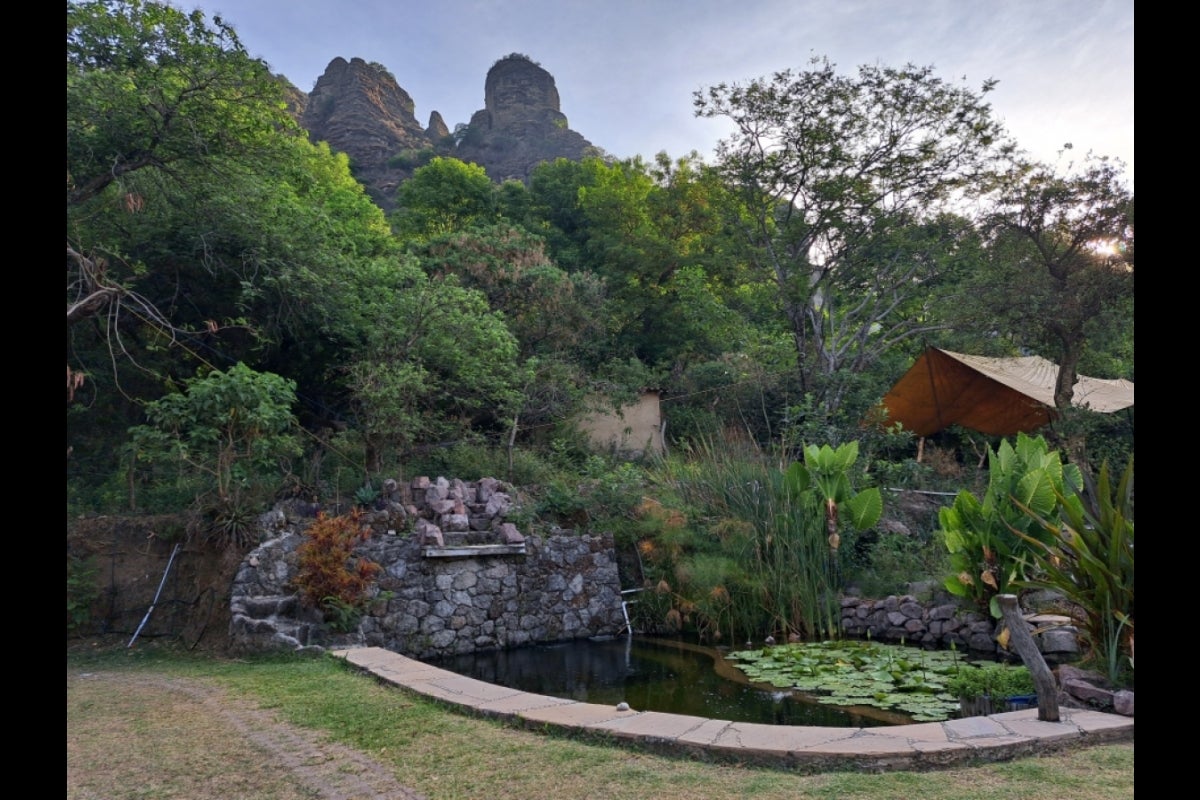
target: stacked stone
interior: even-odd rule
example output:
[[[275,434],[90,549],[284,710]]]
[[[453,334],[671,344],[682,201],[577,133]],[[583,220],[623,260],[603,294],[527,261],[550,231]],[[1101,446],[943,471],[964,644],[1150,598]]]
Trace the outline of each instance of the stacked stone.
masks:
[[[841,602],[842,635],[848,638],[865,638],[888,643],[903,643],[936,649],[956,648],[974,653],[1004,656],[1008,652],[998,644],[1000,622],[980,613],[963,608],[955,602],[937,598],[922,602],[914,595],[908,594],[875,600],[846,595]],[[1049,615],[1034,615],[1026,617],[1026,622],[1047,661],[1069,660],[1078,656],[1077,629],[1070,625],[1068,618]]]
[[[494,478],[483,478],[478,483],[440,477],[435,480],[423,476],[413,479],[409,485],[401,485],[391,479],[385,481],[381,495],[364,514],[363,521],[375,535],[397,535],[410,529],[420,544],[438,546],[454,546],[496,543],[513,544],[525,541],[516,526],[505,521],[505,517],[514,506],[514,502],[506,484]]]
[[[403,487],[390,480],[363,520],[375,533],[357,546],[355,554],[383,566],[357,632],[341,636],[328,631],[316,609],[304,608],[289,585],[296,568],[296,551],[307,516],[270,515],[272,539],[248,554],[231,590],[231,645],[240,651],[362,645],[381,646],[413,657],[426,658],[530,644],[618,634],[624,626],[618,568],[611,534],[581,536],[566,532],[526,539],[504,516],[514,505],[504,483],[488,477],[474,483],[442,479],[419,478]],[[468,552],[471,545],[522,544],[522,548],[482,548],[478,553]]]

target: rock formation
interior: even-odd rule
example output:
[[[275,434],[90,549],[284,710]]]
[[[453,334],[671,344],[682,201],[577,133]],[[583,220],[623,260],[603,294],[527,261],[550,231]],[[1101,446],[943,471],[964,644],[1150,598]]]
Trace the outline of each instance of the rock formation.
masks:
[[[527,57],[519,54],[512,54],[497,61],[489,71],[485,83],[485,108],[476,112],[462,134],[455,156],[483,166],[491,178],[498,182],[509,179],[527,180],[537,164],[561,158],[578,161],[588,155],[598,155],[599,151],[583,136],[569,128],[566,116],[561,113],[559,94],[552,75]]]
[[[432,110],[427,127],[416,120],[414,101],[384,66],[357,58],[334,58],[309,94],[289,97],[289,106],[314,141],[326,141],[333,150],[349,155],[352,171],[378,205],[389,211],[394,208],[396,188],[416,170],[435,156],[449,156],[480,165],[496,183],[511,178],[526,180],[538,164],[560,158],[575,160],[602,153],[580,134],[569,129],[566,118],[560,111],[559,96],[553,76],[524,55],[514,54],[498,60],[489,71],[485,83],[485,107],[452,134],[440,113]]]
[[[407,150],[419,150],[433,146],[433,139],[414,116],[414,101],[383,66],[356,57],[348,61],[339,57],[332,60],[309,95],[300,123],[315,141],[327,141],[333,150],[346,153],[350,158],[352,170],[378,204],[390,209],[398,184],[411,174],[411,170],[389,167],[388,160]],[[440,118],[431,119],[431,130]]]

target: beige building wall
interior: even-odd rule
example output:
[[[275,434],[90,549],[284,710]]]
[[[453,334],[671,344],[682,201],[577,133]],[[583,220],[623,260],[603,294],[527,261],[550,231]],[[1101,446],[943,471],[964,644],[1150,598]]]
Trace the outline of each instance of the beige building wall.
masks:
[[[586,433],[594,446],[601,449],[609,449],[636,456],[652,453],[661,453],[665,450],[662,435],[662,422],[659,393],[655,391],[646,391],[637,403],[622,407],[619,414],[594,412],[580,419],[579,428]]]

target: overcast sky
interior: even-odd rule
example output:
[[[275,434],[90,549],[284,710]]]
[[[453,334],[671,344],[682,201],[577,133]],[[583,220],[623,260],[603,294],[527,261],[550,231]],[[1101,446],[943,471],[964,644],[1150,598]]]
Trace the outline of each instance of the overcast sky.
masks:
[[[424,126],[435,109],[452,129],[484,106],[485,75],[497,60],[511,53],[525,54],[553,75],[570,127],[618,159],[666,152],[676,158],[694,150],[709,161],[718,138],[728,133],[727,123],[693,116],[692,93],[721,82],[742,82],[785,69],[803,69],[812,56],[826,56],[847,74],[861,64],[932,65],[939,76],[977,90],[989,77],[1000,81],[989,97],[994,111],[1025,150],[1040,159],[1055,162],[1064,143],[1071,142],[1076,157],[1090,151],[1124,160],[1130,187],[1133,183],[1133,0],[172,0],[178,7],[219,14],[236,29],[245,47],[302,90],[309,91],[332,59],[358,57],[385,65],[414,101],[416,119]]]

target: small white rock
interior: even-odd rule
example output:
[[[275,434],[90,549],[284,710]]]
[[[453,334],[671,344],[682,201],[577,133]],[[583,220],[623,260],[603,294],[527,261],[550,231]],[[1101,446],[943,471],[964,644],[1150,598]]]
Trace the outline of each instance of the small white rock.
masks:
[[[631,706],[626,702],[621,702],[616,706],[616,710],[621,711],[629,711]]]

